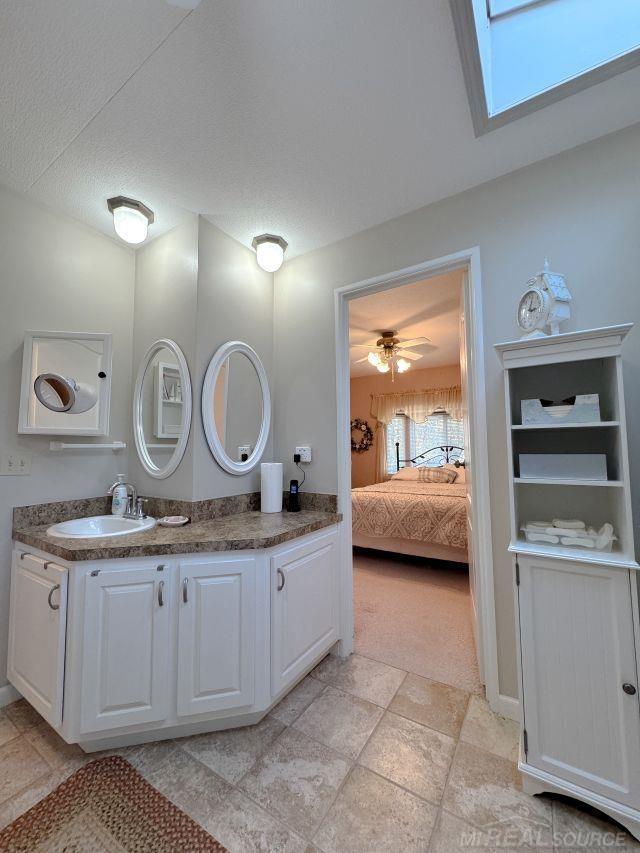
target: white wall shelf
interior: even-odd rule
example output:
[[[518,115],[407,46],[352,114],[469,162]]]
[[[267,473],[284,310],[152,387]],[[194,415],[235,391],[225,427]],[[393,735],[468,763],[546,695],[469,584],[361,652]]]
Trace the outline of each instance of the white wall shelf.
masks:
[[[571,429],[582,429],[605,428],[619,427],[619,421],[606,421],[582,423],[535,424],[512,424],[511,429],[515,431],[546,430]]]
[[[535,485],[551,485],[583,487],[624,487],[623,481],[619,480],[572,479],[556,478],[526,478],[514,477],[514,483],[518,484]]]

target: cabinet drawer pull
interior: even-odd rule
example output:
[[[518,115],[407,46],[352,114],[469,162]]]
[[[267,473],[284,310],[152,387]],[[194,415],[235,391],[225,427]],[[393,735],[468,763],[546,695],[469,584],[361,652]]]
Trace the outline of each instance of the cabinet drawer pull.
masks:
[[[160,607],[164,606],[164,586],[165,582],[160,580],[158,587],[158,603]]]
[[[623,691],[628,695],[635,695],[636,693],[636,688],[633,684],[629,683],[624,683],[622,686]]]
[[[183,601],[185,604],[188,603],[188,578],[183,579],[182,592]]]
[[[51,588],[49,592],[47,602],[48,600],[48,605],[50,609],[56,611],[60,609],[60,604],[53,604],[52,599],[53,595],[56,591],[60,589],[60,584],[56,584]]]
[[[282,570],[283,569],[278,568],[277,571],[278,576],[279,580],[277,588],[277,591],[281,591],[284,589],[285,583],[285,576]]]

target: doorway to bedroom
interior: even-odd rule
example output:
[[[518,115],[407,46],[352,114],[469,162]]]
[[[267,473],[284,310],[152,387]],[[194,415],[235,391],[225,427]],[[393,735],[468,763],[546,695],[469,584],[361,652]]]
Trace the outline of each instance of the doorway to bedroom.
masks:
[[[472,595],[473,569],[469,569],[468,518],[472,512],[465,476],[465,405],[461,364],[467,363],[461,338],[464,272],[463,268],[352,299],[349,303],[349,383],[351,439],[351,489],[354,599],[354,646],[356,653],[467,692],[480,692],[481,684],[475,643]]]
[[[484,688],[491,709],[503,711],[498,679],[490,513],[480,255],[476,247],[337,288],[335,292],[338,435],[338,502],[345,522],[341,527],[341,655],[359,650],[364,664],[369,654],[390,664],[376,664],[410,672],[403,686],[424,692],[423,701],[449,702],[452,687],[467,696]],[[366,489],[362,477],[373,476],[368,485],[393,483],[397,469],[445,469],[458,474],[439,487],[431,473],[418,473],[418,482],[433,483],[433,489],[449,487],[449,492],[466,492],[467,547],[452,533],[446,545],[432,541],[430,553],[406,551],[397,540],[414,539],[412,548],[419,548],[422,524],[415,536],[406,536],[406,530],[384,531],[382,520],[384,500],[374,501],[375,513],[382,521],[378,534],[367,531],[362,536],[378,535],[391,550],[371,547],[365,539],[352,547],[352,506],[354,489]],[[384,388],[390,394],[439,387],[441,394],[426,420],[401,409],[388,415],[372,397],[383,391],[366,390],[364,415],[351,410],[352,363],[366,364],[373,368],[367,375],[388,381]],[[357,317],[359,299],[396,290],[395,306],[405,312],[392,321],[390,312],[378,321],[370,314]],[[428,386],[407,386],[405,381],[422,370],[432,370]],[[430,437],[443,455],[438,464],[435,456],[424,457],[423,443]],[[367,440],[368,430],[351,432],[352,419],[366,420],[374,435]],[[362,395],[356,383],[361,367],[354,369],[354,406]],[[358,441],[361,434],[369,447],[352,451],[352,436]],[[438,543],[459,552],[433,551]],[[379,332],[398,332],[395,343]],[[455,388],[459,376],[459,390],[445,397],[446,388]],[[440,364],[426,356],[439,350]],[[461,401],[463,414],[457,418],[456,400]],[[415,471],[403,483],[415,485]],[[401,305],[412,294],[416,305]],[[361,301],[361,312],[374,306]],[[418,285],[413,293],[406,285]],[[408,369],[399,359],[410,362]]]

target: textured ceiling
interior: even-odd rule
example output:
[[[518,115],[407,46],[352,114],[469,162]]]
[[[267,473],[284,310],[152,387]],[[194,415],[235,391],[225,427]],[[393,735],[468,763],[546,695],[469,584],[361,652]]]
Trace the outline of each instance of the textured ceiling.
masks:
[[[474,138],[448,0],[204,0],[192,11],[157,0],[29,0],[0,0],[0,180],[113,235],[105,198],[121,193],[142,199],[157,212],[151,238],[177,224],[188,210],[202,214],[247,246],[256,232],[275,231],[290,241],[290,256],[328,243],[573,146],[640,120],[640,69],[633,70],[478,139]]]
[[[459,331],[460,301],[463,270],[449,273],[352,300],[349,304],[349,330],[350,344],[371,344],[374,351],[378,330],[387,329],[396,330],[401,340],[424,336],[430,338],[430,343],[411,347],[411,351],[421,354],[423,358],[414,362],[411,370],[455,364],[459,363]],[[375,374],[377,369],[367,362],[355,364],[357,360],[367,355],[367,350],[350,346],[350,372],[352,377]]]

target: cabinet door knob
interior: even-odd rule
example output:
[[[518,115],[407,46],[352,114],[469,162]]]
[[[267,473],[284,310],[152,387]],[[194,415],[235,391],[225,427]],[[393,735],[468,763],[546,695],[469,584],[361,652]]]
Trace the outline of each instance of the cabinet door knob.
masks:
[[[282,570],[283,569],[278,568],[277,571],[279,581],[278,582],[277,591],[282,591],[285,585],[285,576]]]
[[[183,602],[186,604],[188,601],[188,578],[183,579],[182,592]]]
[[[158,603],[160,607],[164,606],[164,581],[160,581],[158,587]]]
[[[623,691],[627,694],[630,695],[635,695],[637,691],[636,692],[636,688],[633,684],[629,683],[624,683],[622,686]]]

